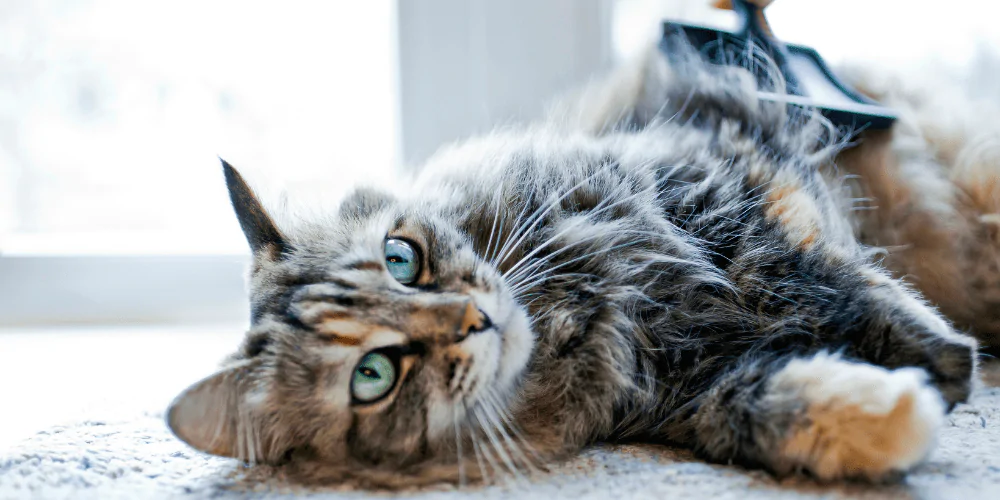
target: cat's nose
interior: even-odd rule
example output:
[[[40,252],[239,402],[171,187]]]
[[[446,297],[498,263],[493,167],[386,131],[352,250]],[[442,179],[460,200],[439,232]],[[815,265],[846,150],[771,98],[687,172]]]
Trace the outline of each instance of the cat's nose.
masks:
[[[458,341],[464,340],[469,335],[487,330],[493,326],[492,322],[486,313],[477,307],[474,301],[469,300],[466,306],[458,331]]]
[[[477,306],[476,301],[467,295],[453,294],[423,294],[413,297],[413,308],[405,321],[405,329],[410,332],[414,339],[424,342],[446,345],[462,341],[471,335],[488,330],[494,326],[487,314]]]

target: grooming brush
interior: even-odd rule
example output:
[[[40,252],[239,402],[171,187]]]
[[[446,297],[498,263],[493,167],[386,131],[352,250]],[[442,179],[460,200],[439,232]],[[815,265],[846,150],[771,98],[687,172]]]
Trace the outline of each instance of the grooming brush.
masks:
[[[742,27],[736,32],[674,22],[665,22],[660,48],[670,58],[679,52],[674,41],[678,35],[686,39],[708,62],[724,65],[739,65],[753,72],[764,90],[773,79],[773,70],[779,70],[785,82],[785,93],[763,90],[758,93],[760,99],[808,108],[818,108],[833,124],[849,130],[887,129],[895,122],[896,115],[893,111],[857,92],[838,78],[814,49],[808,47],[783,43],[775,37],[764,15],[764,9],[774,0],[719,0],[714,3],[715,7],[735,11]],[[774,63],[770,66],[760,63],[760,55],[765,55]]]

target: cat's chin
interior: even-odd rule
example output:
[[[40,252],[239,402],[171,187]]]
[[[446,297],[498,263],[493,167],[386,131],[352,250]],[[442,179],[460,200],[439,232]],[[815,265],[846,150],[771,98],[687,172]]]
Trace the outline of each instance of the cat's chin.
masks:
[[[478,357],[477,368],[472,385],[474,389],[463,394],[453,404],[464,409],[465,416],[481,426],[486,415],[505,414],[517,392],[521,377],[527,368],[534,342],[534,335],[530,328],[528,318],[519,307],[512,307],[508,316],[491,331],[483,333],[471,346]]]

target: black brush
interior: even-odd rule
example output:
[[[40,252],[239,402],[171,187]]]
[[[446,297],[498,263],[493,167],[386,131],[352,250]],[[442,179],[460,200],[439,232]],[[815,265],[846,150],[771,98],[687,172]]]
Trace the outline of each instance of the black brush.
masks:
[[[783,77],[785,84],[784,92],[760,90],[759,95],[761,99],[809,108],[817,108],[834,124],[850,130],[890,128],[896,119],[896,114],[891,110],[857,92],[838,78],[815,50],[808,47],[783,43],[775,37],[764,15],[764,9],[772,0],[723,0],[715,3],[717,7],[733,10],[740,18],[741,30],[734,32],[674,22],[665,22],[660,48],[669,57],[677,53],[678,49],[674,41],[678,35],[686,40],[709,62],[726,65],[739,65],[753,71],[764,90],[774,77],[767,72],[777,69]],[[764,54],[772,61],[774,65],[754,64]]]

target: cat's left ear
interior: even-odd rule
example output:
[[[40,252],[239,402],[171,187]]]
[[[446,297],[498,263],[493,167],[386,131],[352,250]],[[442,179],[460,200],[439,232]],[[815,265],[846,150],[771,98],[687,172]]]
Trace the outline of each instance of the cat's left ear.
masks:
[[[220,158],[231,202],[245,236],[254,254],[263,249],[274,251],[280,255],[287,249],[286,239],[281,233],[272,219],[263,206],[254,192],[235,168]]]
[[[250,462],[274,463],[281,459],[289,445],[278,440],[262,406],[264,398],[255,393],[253,371],[259,368],[260,361],[252,358],[223,369],[191,386],[174,399],[168,408],[166,415],[167,425],[178,438],[197,450],[214,455],[235,458]]]

